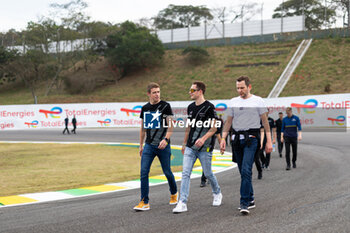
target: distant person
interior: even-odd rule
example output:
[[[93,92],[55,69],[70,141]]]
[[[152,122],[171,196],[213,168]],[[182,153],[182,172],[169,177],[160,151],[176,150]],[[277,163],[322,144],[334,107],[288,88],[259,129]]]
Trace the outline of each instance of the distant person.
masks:
[[[261,122],[260,135],[261,139],[260,144],[261,146],[259,152],[260,157],[262,162],[263,162],[262,167],[263,168],[267,169],[265,170],[270,170],[269,165],[270,165],[271,153],[266,153],[266,156],[264,153],[265,148],[267,140],[266,137],[265,131],[263,126]],[[271,134],[272,138],[272,142],[273,146],[275,144],[277,135],[276,134],[276,127],[274,121],[271,117],[268,117],[269,126],[270,126],[270,130],[272,130],[273,134]],[[268,112],[267,115],[268,116]]]
[[[236,132],[234,137],[233,148],[237,161],[238,168],[241,175],[240,197],[240,205],[239,209],[241,214],[246,215],[250,213],[249,209],[255,208],[254,192],[252,182],[252,168],[257,149],[259,148],[260,120],[261,120],[266,130],[267,139],[266,148],[265,147],[266,153],[270,153],[272,150],[272,145],[270,131],[266,113],[268,111],[263,99],[250,93],[252,86],[249,77],[245,76],[241,76],[236,81],[236,89],[239,95],[240,96],[230,99],[230,110],[224,128],[220,148],[222,154],[226,148],[226,143],[225,139],[230,129],[231,125]]]
[[[67,115],[64,121],[65,123],[65,128],[63,132],[63,134],[65,134],[66,130],[69,135],[70,133],[68,128],[69,120],[69,119]]]
[[[282,126],[283,114],[282,112],[279,112],[279,118],[275,121],[277,137],[278,151],[280,157],[282,157],[283,145],[283,143],[281,141],[281,130]]]
[[[77,126],[76,128],[77,122],[75,115],[74,116],[72,120],[73,128],[73,130],[71,132],[75,134],[76,134],[76,130]]]
[[[187,211],[187,204],[190,188],[190,178],[194,164],[198,157],[200,161],[205,175],[209,180],[211,185],[213,197],[212,206],[220,206],[222,201],[222,195],[221,190],[215,175],[213,174],[211,165],[212,159],[212,153],[215,143],[216,121],[218,118],[215,110],[215,106],[204,98],[206,87],[203,82],[193,82],[189,92],[191,99],[194,100],[187,108],[188,119],[195,122],[193,125],[188,125],[186,129],[182,148],[183,158],[183,170],[182,175],[180,197],[177,206],[173,209],[173,213],[181,213]],[[208,126],[205,125],[209,122]]]
[[[141,196],[139,204],[132,208],[137,211],[145,211],[150,209],[149,198],[149,172],[154,159],[157,156],[160,162],[163,172],[167,179],[169,186],[170,194],[170,205],[175,205],[178,201],[178,195],[176,181],[171,169],[171,157],[170,138],[172,134],[172,126],[171,122],[173,113],[170,104],[160,99],[160,86],[156,83],[150,83],[147,88],[147,94],[149,98],[149,102],[142,107],[140,117],[142,119],[140,131],[140,139],[139,152],[141,159],[140,179],[141,185]],[[158,118],[159,128],[148,128],[147,122],[148,124],[156,124]],[[143,146],[145,138],[146,138],[145,145]],[[149,118],[145,118],[145,116],[150,116]],[[164,124],[169,127],[163,127]]]
[[[221,127],[218,128],[215,134],[219,144],[220,144],[221,140],[221,137],[223,125],[223,121],[220,115],[218,120],[222,121],[221,122]],[[207,183],[207,179],[204,174],[204,171],[202,171],[201,182],[200,187],[204,187],[208,184],[209,186],[210,182],[209,179]]]
[[[291,169],[290,158],[290,145],[292,146],[293,158],[292,157],[293,168],[296,168],[297,154],[297,147],[298,141],[302,140],[302,135],[301,130],[302,130],[299,117],[293,115],[291,107],[287,107],[286,112],[287,116],[283,118],[281,132],[281,143],[285,142],[286,156],[286,164],[287,162],[286,170],[290,170]]]

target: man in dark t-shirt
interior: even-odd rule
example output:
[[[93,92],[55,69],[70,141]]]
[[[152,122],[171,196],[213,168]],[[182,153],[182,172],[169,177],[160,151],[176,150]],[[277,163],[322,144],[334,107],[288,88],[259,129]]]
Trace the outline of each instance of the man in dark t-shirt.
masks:
[[[200,160],[204,174],[211,184],[213,196],[213,206],[221,206],[222,197],[221,190],[216,178],[212,171],[211,165],[213,148],[215,143],[215,133],[218,127],[216,123],[221,123],[220,121],[216,122],[217,117],[214,105],[208,101],[204,99],[204,94],[206,88],[204,82],[194,82],[191,87],[189,92],[191,99],[195,101],[188,106],[187,111],[188,116],[184,140],[182,148],[183,158],[183,168],[181,185],[180,198],[177,206],[173,209],[173,213],[187,212],[187,202],[189,194],[190,184],[190,178],[194,164],[197,158]]]
[[[75,134],[76,134],[77,122],[75,115],[74,115],[72,120],[73,130],[71,132]]]
[[[279,120],[278,118],[275,122],[276,127],[277,137],[278,148],[279,156],[282,157],[283,145],[283,143],[281,141],[281,130],[282,126],[283,114],[282,112],[279,112]]]
[[[69,135],[70,133],[68,128],[69,120],[69,119],[67,115],[64,121],[65,123],[65,128],[63,132],[63,134],[65,134],[66,130]]]
[[[178,198],[177,185],[173,174],[171,170],[171,160],[170,137],[172,133],[172,126],[171,122],[173,113],[170,104],[160,99],[160,86],[156,83],[149,83],[147,90],[149,98],[149,102],[142,107],[140,118],[143,119],[140,131],[140,142],[139,151],[141,158],[141,169],[140,173],[141,189],[141,199],[139,204],[133,210],[140,211],[150,210],[149,199],[149,176],[150,168],[156,155],[158,157],[162,167],[163,172],[168,181],[171,195],[169,204],[173,205],[177,204]],[[144,148],[143,145],[146,135],[146,142]]]
[[[266,170],[270,170],[269,165],[270,165],[271,153],[266,153],[266,157],[264,153],[267,140],[265,132],[264,127],[261,121],[260,122],[261,126],[260,130],[261,138],[260,136],[261,141],[260,144],[261,146],[259,152],[259,156],[261,160],[262,166],[262,168],[265,168]],[[271,117],[268,117],[268,122],[269,124],[270,130],[272,130],[273,134],[270,135],[273,136],[272,141],[273,146],[275,144],[276,134],[276,127],[274,121]],[[268,116],[268,112],[267,115]]]

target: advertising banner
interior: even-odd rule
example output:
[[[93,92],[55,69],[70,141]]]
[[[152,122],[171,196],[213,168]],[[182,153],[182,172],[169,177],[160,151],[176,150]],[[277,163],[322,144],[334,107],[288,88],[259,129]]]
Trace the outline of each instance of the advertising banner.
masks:
[[[116,127],[139,127],[142,123],[140,116],[141,109],[145,102],[128,103],[94,103],[72,104],[56,104],[34,105],[0,105],[0,131],[18,129],[43,129],[64,128],[64,119],[68,116],[71,128],[71,121],[74,115],[77,120],[77,128],[93,128],[97,127],[101,128]],[[310,128],[347,128],[350,124],[350,94],[333,94],[331,95],[323,95],[305,96],[264,99],[269,109],[270,115],[273,119],[277,119],[279,111],[285,113],[286,107],[292,107],[295,115],[299,116],[303,129]],[[193,101],[169,101],[173,109],[174,116],[174,120],[183,120],[187,115],[187,106]],[[211,102],[214,104],[218,115],[225,120],[230,107],[230,100],[212,100]]]

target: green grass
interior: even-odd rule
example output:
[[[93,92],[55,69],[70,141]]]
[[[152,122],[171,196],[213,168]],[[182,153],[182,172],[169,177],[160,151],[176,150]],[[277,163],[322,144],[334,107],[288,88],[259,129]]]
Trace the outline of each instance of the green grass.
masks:
[[[350,93],[350,67],[349,63],[350,59],[350,47],[349,38],[336,38],[334,39],[328,39],[314,40],[311,45],[308,51],[302,60],[300,64],[292,76],[290,80],[281,94],[282,96],[329,94],[325,91],[325,88],[329,83],[331,91],[329,93]]]
[[[133,102],[137,101],[144,102],[148,100],[146,93],[146,87],[149,82],[158,82],[161,86],[163,100],[189,100],[188,90],[192,82],[196,80],[203,81],[207,84],[206,99],[228,99],[237,95],[235,88],[235,79],[243,74],[251,77],[253,86],[252,93],[263,97],[267,96],[294,53],[300,41],[284,42],[231,46],[224,46],[207,48],[211,58],[208,63],[197,66],[192,66],[186,63],[184,58],[181,54],[182,50],[167,50],[162,63],[159,66],[130,74],[115,84],[100,88],[88,94],[72,95],[65,92],[63,88],[53,91],[51,95],[44,96],[44,84],[38,85],[38,103],[79,103],[102,102]],[[350,47],[349,38],[344,39],[332,39],[314,40],[309,50],[294,74],[281,96],[294,96],[312,94],[325,94],[324,88],[327,84],[331,85],[331,93],[339,93],[350,92],[350,67],[347,63],[350,59]],[[17,104],[33,104],[33,99],[30,92],[24,87],[12,89],[13,88],[0,87],[0,105]],[[280,66],[269,66],[230,68],[225,68],[225,65],[236,64],[258,63],[259,62],[280,62]],[[249,53],[257,53],[279,51],[288,51],[280,55],[250,56],[243,56]],[[100,69],[101,75],[108,74],[107,70]],[[96,74],[95,69],[92,73]]]
[[[138,148],[134,147],[127,147],[96,145],[70,144],[71,145],[59,144],[5,144],[0,144],[0,196],[4,196],[28,193],[48,191],[54,191],[117,182],[139,179],[140,165],[140,158]],[[155,159],[151,169],[150,175],[159,175],[163,173],[158,159]],[[182,166],[172,166],[173,172],[182,170]]]

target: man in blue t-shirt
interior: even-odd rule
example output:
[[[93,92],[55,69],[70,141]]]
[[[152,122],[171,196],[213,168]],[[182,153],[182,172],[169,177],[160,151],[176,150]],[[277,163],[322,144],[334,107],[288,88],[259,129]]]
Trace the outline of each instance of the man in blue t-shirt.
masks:
[[[292,157],[293,168],[296,168],[297,152],[297,143],[302,139],[301,130],[301,126],[299,117],[293,115],[291,107],[287,107],[289,108],[286,108],[286,112],[287,116],[283,118],[282,122],[281,135],[281,143],[285,142],[286,156],[286,161],[287,165],[286,170],[290,170],[290,145],[292,145],[293,159]]]

